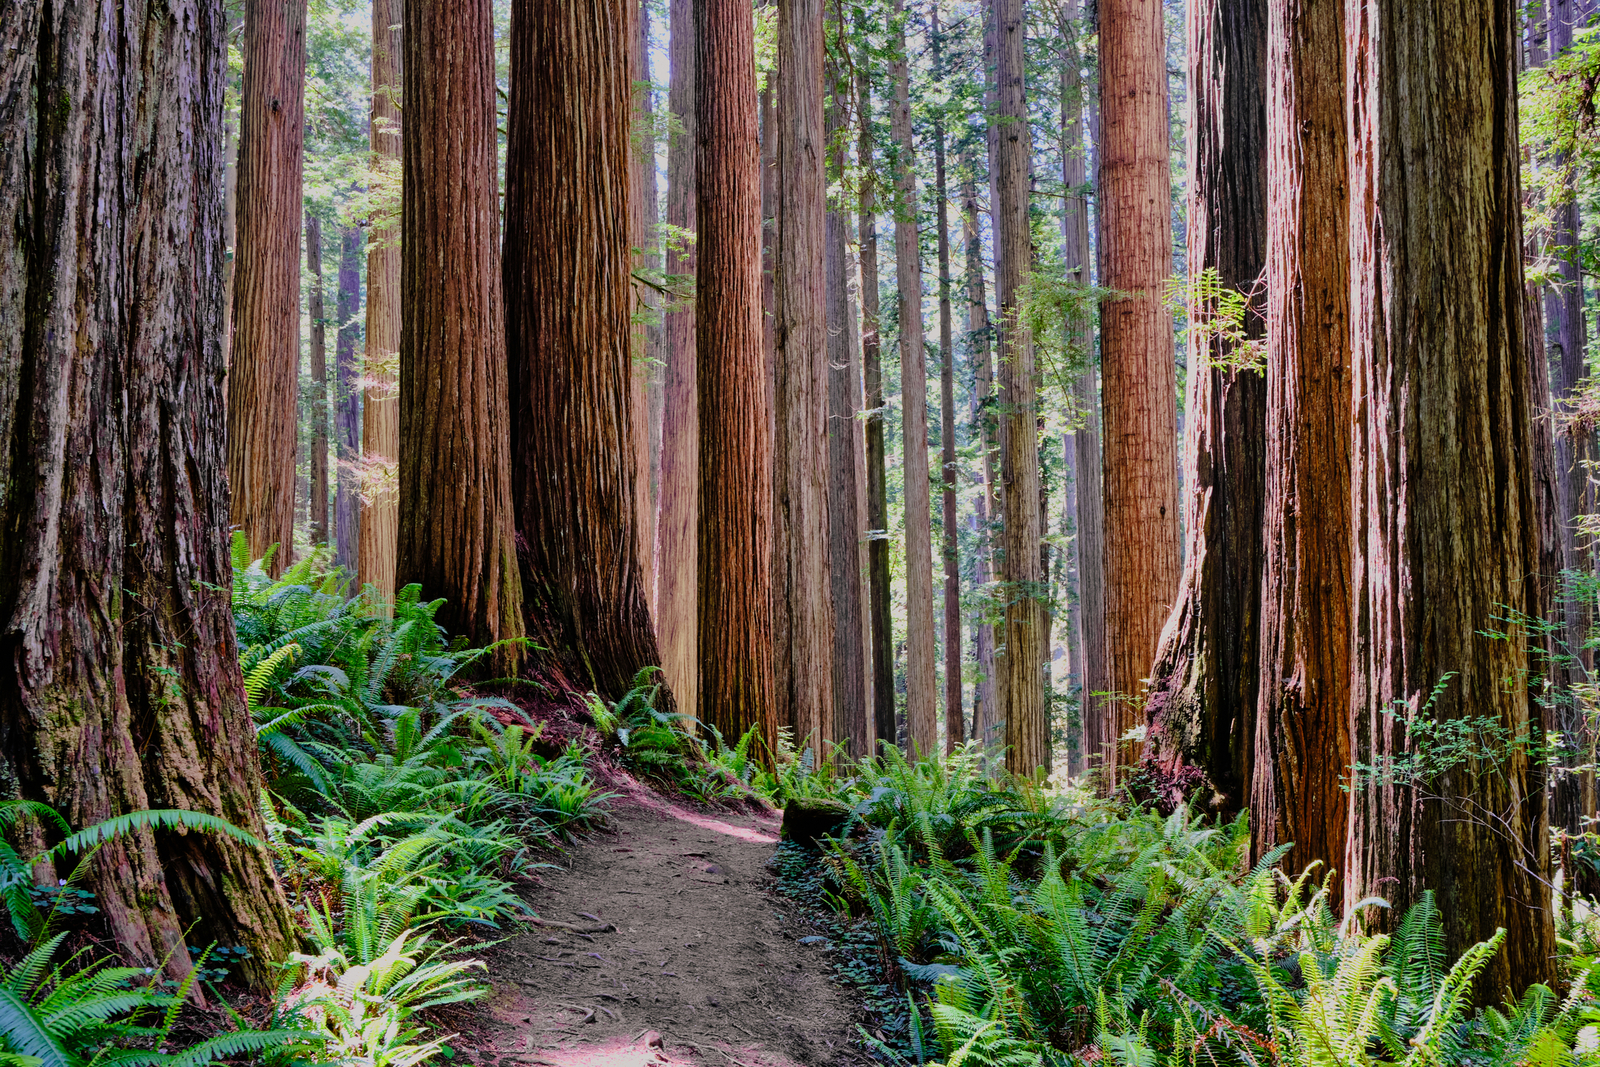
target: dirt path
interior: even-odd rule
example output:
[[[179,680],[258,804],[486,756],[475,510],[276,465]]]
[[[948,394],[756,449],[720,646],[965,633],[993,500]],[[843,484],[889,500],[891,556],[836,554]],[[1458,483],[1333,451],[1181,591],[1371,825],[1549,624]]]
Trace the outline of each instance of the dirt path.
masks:
[[[862,1064],[865,1058],[852,1046],[860,1006],[832,980],[826,944],[791,900],[775,892],[767,863],[778,840],[776,815],[706,814],[641,790],[613,802],[614,831],[586,841],[565,858],[571,870],[550,872],[530,902],[543,919],[586,924],[583,912],[617,928],[587,937],[562,929],[536,927],[487,953],[495,993],[487,1008],[494,1022],[456,1044],[459,1056],[474,1064],[545,1064],[554,1067],[655,1067],[668,1063],[726,1067],[779,1067]]]

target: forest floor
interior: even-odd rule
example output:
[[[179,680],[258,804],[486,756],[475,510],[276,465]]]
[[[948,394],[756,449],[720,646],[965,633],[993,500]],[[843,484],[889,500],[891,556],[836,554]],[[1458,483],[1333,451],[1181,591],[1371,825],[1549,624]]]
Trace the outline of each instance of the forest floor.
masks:
[[[579,843],[559,859],[564,870],[544,872],[529,902],[543,920],[585,928],[608,923],[615,930],[585,934],[555,926],[533,926],[484,954],[495,993],[473,1020],[453,1020],[464,1032],[452,1042],[458,1059],[477,1065],[541,1064],[550,1067],[664,1067],[693,1064],[703,1067],[831,1067],[866,1063],[852,1036],[864,1015],[857,997],[834,981],[826,942],[802,906],[778,892],[768,863],[778,842],[778,814],[704,810],[634,785],[611,802],[612,828]]]

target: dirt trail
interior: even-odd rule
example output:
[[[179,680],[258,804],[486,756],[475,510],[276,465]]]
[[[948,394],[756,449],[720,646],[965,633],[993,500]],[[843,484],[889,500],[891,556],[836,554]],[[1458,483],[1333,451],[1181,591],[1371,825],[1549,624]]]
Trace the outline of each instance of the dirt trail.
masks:
[[[564,929],[538,926],[487,953],[495,993],[487,1008],[493,1021],[455,1043],[460,1057],[474,1064],[544,1064],[556,1067],[657,1067],[670,1063],[728,1067],[780,1067],[863,1064],[866,1060],[851,1044],[861,1012],[856,1000],[832,980],[826,944],[795,903],[776,892],[768,863],[778,839],[778,816],[701,812],[640,789],[613,802],[614,830],[583,842],[565,859],[571,870],[549,872],[530,902],[543,919],[586,925],[585,913],[617,928],[586,937]]]

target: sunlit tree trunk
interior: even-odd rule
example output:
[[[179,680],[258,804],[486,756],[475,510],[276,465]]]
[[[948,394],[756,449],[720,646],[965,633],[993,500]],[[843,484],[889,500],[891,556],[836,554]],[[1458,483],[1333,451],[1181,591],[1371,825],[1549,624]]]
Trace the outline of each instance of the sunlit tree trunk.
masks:
[[[771,742],[777,725],[773,710],[770,522],[772,514],[770,403],[762,341],[761,208],[752,11],[750,0],[704,0],[695,6],[697,179],[697,383],[699,422],[699,717],[731,739],[758,725]]]
[[[523,635],[521,591],[514,546],[504,323],[501,294],[492,9],[489,0],[411,0],[404,4],[404,81],[402,255],[403,320],[399,364],[400,401],[399,516],[396,583],[420,582],[425,595],[447,600],[436,619],[449,631],[481,644]]]
[[[901,369],[906,591],[907,616],[906,627],[907,662],[906,739],[910,751],[932,756],[937,750],[938,698],[936,679],[936,637],[933,618],[930,475],[927,446],[927,397],[922,304],[921,254],[917,229],[918,200],[909,94],[909,72],[904,25],[904,0],[892,0],[897,35],[891,73],[895,94],[891,114],[891,127],[897,150],[894,162],[896,188],[895,215],[896,276],[899,300],[898,328]]]
[[[397,468],[399,445],[398,356],[401,332],[399,214],[380,210],[368,219],[367,295],[360,462],[360,531],[357,556],[357,581],[374,586],[385,601],[394,599],[398,519]],[[373,0],[370,139],[373,181],[395,190],[400,184],[401,139],[399,106],[402,80],[402,0]]]
[[[665,357],[660,489],[658,503],[655,619],[664,675],[684,711],[698,709],[697,598],[698,450],[695,312],[693,302],[671,306],[663,322]],[[696,148],[695,53],[692,0],[670,0],[670,78],[668,108],[679,127],[669,135],[666,222],[677,231],[693,231],[696,226]],[[670,277],[693,276],[696,271],[695,244],[674,239],[666,247],[665,270]]]
[[[0,21],[0,139],[12,149],[0,154],[0,487],[0,778],[7,798],[48,803],[76,828],[145,808],[179,808],[220,817],[263,838],[255,735],[246,705],[231,614],[222,344],[224,15],[217,0],[148,4],[128,0],[66,4],[18,0]],[[270,988],[278,976],[273,966],[298,940],[267,851],[218,834],[160,831],[125,834],[96,850],[81,887],[94,893],[103,931],[125,962],[179,976],[191,969],[188,945],[246,945],[253,951],[242,972],[253,985]],[[298,207],[289,214],[290,263],[298,269]]]
[[[641,415],[634,355],[631,234],[627,209],[632,101],[630,9],[634,0],[611,0],[571,6],[519,1],[512,8],[506,182],[505,298],[511,411],[512,479],[527,629],[567,686],[618,700],[642,668],[660,663],[647,601],[646,571],[639,554],[637,480],[646,476],[635,441],[649,429],[634,420]],[[581,116],[570,107],[574,99],[586,102]]]
[[[632,108],[628,177],[631,247],[638,250],[631,261],[634,268],[647,269],[660,266],[654,247],[658,208],[655,166],[655,148],[649,64],[649,21],[647,0],[628,0],[627,15]],[[654,344],[659,328],[644,321],[656,300],[641,300],[642,290],[635,288],[631,295],[637,313],[634,327],[630,398],[637,472],[633,480],[636,505],[637,559],[642,570],[648,608],[656,584],[655,569],[656,514],[652,492],[653,465],[651,436]]]
[[[233,288],[233,330],[229,374],[227,452],[232,524],[243,530],[253,559],[278,546],[269,571],[277,575],[292,560],[299,351],[298,320],[302,186],[306,0],[248,0],[244,34],[240,153],[237,180],[238,210]]]
[[[1263,458],[1276,441],[1266,432],[1267,382],[1260,368],[1238,369],[1255,356],[1205,328],[1219,313],[1213,295],[1199,292],[1191,299],[1184,488],[1186,551],[1177,597],[1163,631],[1152,676],[1148,706],[1149,746],[1163,788],[1179,795],[1196,790],[1192,772],[1202,773],[1206,791],[1200,800],[1227,817],[1247,804],[1259,664],[1264,483],[1270,476]],[[1267,256],[1267,86],[1287,91],[1267,76],[1267,0],[1198,0],[1188,6],[1188,263],[1192,289],[1203,270],[1214,270],[1218,286],[1247,297],[1243,329],[1250,339],[1262,338],[1263,325],[1259,283]]]
[[[1003,590],[1004,652],[997,658],[999,715],[1004,724],[1008,769],[1017,774],[1033,774],[1039,767],[1048,772],[1051,764],[1049,710],[1045,695],[1048,616],[1042,595],[1045,581],[1041,553],[1042,512],[1037,429],[1037,377],[1031,337],[1019,319],[1023,278],[1032,268],[1032,246],[1028,221],[1030,137],[1024,93],[1024,29],[1021,0],[993,0],[999,125],[993,140],[991,162],[996,243],[996,289],[1001,321],[999,363],[999,445],[1003,483],[1000,576]]]
[[[1260,684],[1249,801],[1255,858],[1279,844],[1294,843],[1284,868],[1296,873],[1314,861],[1323,864],[1320,876],[1343,870],[1348,808],[1351,573],[1351,396],[1349,262],[1338,250],[1348,247],[1350,225],[1344,69],[1344,17],[1340,8],[1303,0],[1270,0],[1268,60],[1268,301],[1265,542],[1266,554],[1261,603]]]
[[[352,574],[356,571],[360,526],[358,471],[361,424],[361,401],[357,348],[360,326],[356,320],[360,307],[360,261],[362,234],[358,227],[341,228],[341,255],[339,263],[337,299],[337,331],[333,417],[337,466],[336,527],[335,564]]]
[[[1139,701],[1180,576],[1176,443],[1176,392],[1171,315],[1163,304],[1165,284],[1171,273],[1170,160],[1163,11],[1159,0],[1101,0],[1099,7],[1100,140],[1099,167],[1103,285],[1111,291],[1101,307],[1104,450],[1103,463],[1107,651],[1111,698],[1104,742],[1115,747],[1116,760],[1106,760],[1105,786],[1114,788],[1121,779],[1117,769],[1137,757],[1137,747],[1120,740],[1144,720]]]
[[[784,587],[774,604],[786,607],[785,618],[774,620],[779,639],[775,654],[786,663],[777,672],[776,715],[793,728],[797,745],[822,755],[821,742],[834,736],[834,621],[829,548],[829,364],[825,290],[825,226],[827,183],[825,174],[823,0],[778,0],[776,123],[777,197],[774,276],[775,384],[774,490],[776,495],[773,582]]]
[[[305,217],[305,245],[307,269],[311,278],[308,297],[308,317],[310,321],[310,371],[312,387],[309,409],[312,424],[310,469],[310,507],[309,538],[313,545],[326,544],[329,539],[328,401],[326,343],[327,318],[324,301],[322,262],[322,240],[320,220],[308,211]]]
[[[1407,718],[1475,724],[1480,744],[1459,759],[1428,760],[1418,780],[1360,778],[1353,794],[1345,899],[1382,894],[1398,916],[1428,888],[1438,893],[1449,955],[1505,927],[1506,946],[1489,962],[1477,986],[1482,1000],[1550,978],[1556,948],[1551,920],[1544,798],[1525,747],[1516,743],[1538,719],[1524,684],[1531,666],[1525,637],[1495,640],[1482,633],[1502,617],[1538,612],[1537,512],[1531,466],[1532,433],[1522,323],[1523,279],[1515,71],[1518,42],[1516,9],[1486,0],[1351,0],[1346,29],[1351,144],[1351,289],[1355,422],[1351,453],[1354,509],[1352,703],[1353,757],[1369,766],[1415,751]]]

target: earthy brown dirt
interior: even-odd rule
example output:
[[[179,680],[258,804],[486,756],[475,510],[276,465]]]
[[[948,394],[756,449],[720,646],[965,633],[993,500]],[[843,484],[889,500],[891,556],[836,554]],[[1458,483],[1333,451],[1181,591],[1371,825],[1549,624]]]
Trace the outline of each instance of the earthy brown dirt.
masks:
[[[460,1059],[476,1064],[544,1064],[550,1067],[661,1067],[667,1063],[752,1067],[858,1065],[867,1061],[852,1042],[862,1013],[856,999],[833,981],[824,943],[806,917],[792,901],[776,892],[768,862],[778,841],[778,815],[706,812],[634,787],[612,803],[613,830],[584,841],[562,860],[569,870],[548,872],[529,901],[543,919],[586,924],[590,915],[617,928],[585,937],[562,929],[535,927],[486,953],[494,992],[478,1025],[453,1043]]]

